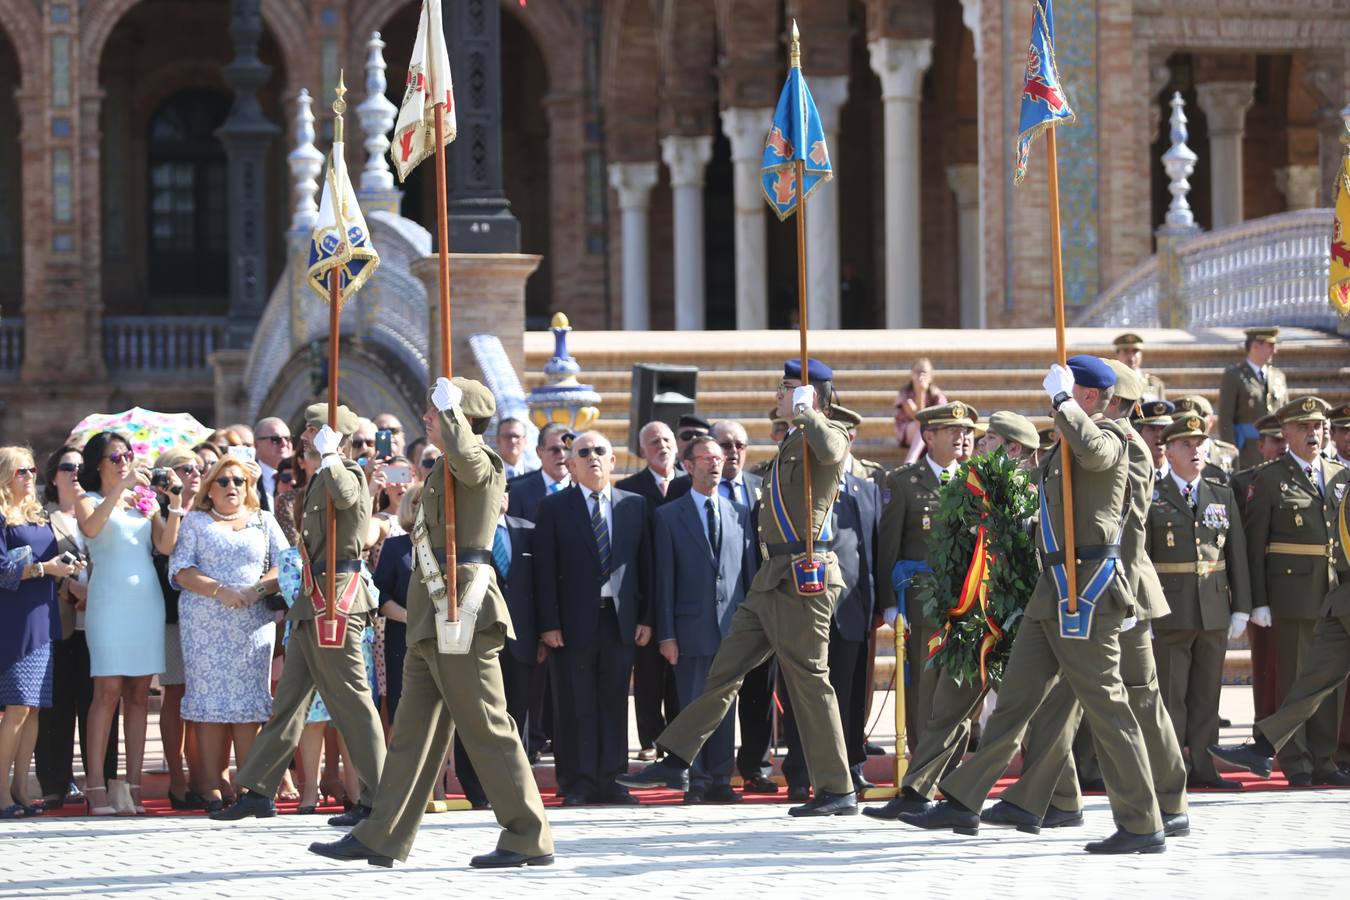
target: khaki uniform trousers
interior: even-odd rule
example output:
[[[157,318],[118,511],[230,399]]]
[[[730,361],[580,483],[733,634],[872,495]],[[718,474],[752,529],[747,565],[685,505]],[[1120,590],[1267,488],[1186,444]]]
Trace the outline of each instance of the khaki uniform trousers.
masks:
[[[385,762],[384,730],[372,700],[362,649],[362,638],[367,616],[359,614],[348,619],[343,648],[319,648],[314,620],[293,621],[282,674],[275,693],[272,716],[260,732],[236,780],[240,786],[272,798],[298,746],[316,690],[325,703],[332,720],[347,747],[361,785],[360,804],[370,806]]]
[[[832,614],[839,589],[831,585],[816,598],[804,598],[791,591],[751,591],[733,615],[729,632],[722,640],[707,677],[703,693],[685,708],[657,739],[656,744],[686,761],[693,761],[706,740],[723,721],[747,673],[775,654],[791,699],[814,792],[844,794],[853,792],[837,699],[828,677],[828,644]]]
[[[1153,635],[1160,689],[1178,741],[1189,750],[1189,770],[1205,781],[1216,781],[1219,776],[1207,748],[1219,739],[1219,709],[1224,661],[1228,643],[1227,630],[1178,630],[1160,629]]]
[[[1325,743],[1313,743],[1313,720],[1321,718],[1329,707],[1333,713],[1341,709],[1338,692],[1344,690],[1350,671],[1350,615],[1316,620],[1311,645],[1302,657],[1297,676],[1279,708],[1274,714],[1258,722],[1256,727],[1275,748],[1283,750],[1297,740],[1300,729],[1306,723],[1313,755],[1307,759],[1313,776],[1330,775],[1333,770],[1336,733],[1334,729],[1325,736]],[[1285,755],[1282,751],[1280,758],[1283,769]]]
[[[1295,731],[1293,738],[1282,747],[1278,756],[1280,768],[1287,777],[1299,774],[1319,776],[1332,774],[1327,762],[1333,759],[1338,742],[1340,697],[1329,696],[1321,705],[1314,708]],[[1315,630],[1325,619],[1292,619],[1275,616],[1272,627],[1276,652],[1278,692],[1283,709],[1297,677],[1308,667],[1304,660],[1312,655]]]
[[[937,674],[928,717],[911,754],[911,759],[902,783],[907,792],[932,800],[936,792],[938,782],[953,760],[960,760],[968,744],[972,717],[988,690],[975,683],[959,684],[943,670]]]
[[[1153,834],[1163,830],[1143,735],[1129,704],[1121,673],[1120,616],[1098,609],[1089,640],[1063,639],[1055,621],[1025,621],[1016,637],[995,710],[984,731],[978,752],[939,783],[942,794],[978,811],[991,790],[1011,762],[1031,719],[1058,680],[1065,680],[1080,704],[1098,739],[1112,812],[1119,826],[1134,834]],[[1062,738],[1066,752],[1071,736]]]
[[[501,828],[497,848],[533,857],[553,853],[553,840],[533,773],[519,739],[518,729],[508,714],[498,656],[505,640],[499,628],[476,632],[468,654],[439,654],[436,640],[421,640],[409,647],[405,658],[403,690],[392,732],[389,756],[370,817],[358,824],[352,833],[363,845],[383,855],[406,861],[456,728]]]
[[[906,661],[912,675],[911,683],[906,685],[905,704],[907,739],[912,755],[917,754],[919,742],[928,726],[930,716],[935,705],[935,697],[939,681],[946,679],[940,670],[927,665],[929,649],[927,643],[937,630],[937,626],[925,620],[923,606],[917,591],[909,590],[906,596],[906,616],[910,629],[906,642]]]
[[[1085,713],[1067,681],[1063,679],[1050,690],[1030,726],[1021,778],[1000,798],[1043,817],[1049,804],[1066,811],[1082,809],[1082,798],[1071,748]],[[1148,622],[1141,622],[1119,636],[1121,676],[1128,704],[1142,736],[1160,812],[1170,815],[1187,811],[1186,770],[1176,733],[1160,695],[1153,643]],[[1093,730],[1093,742],[1101,759],[1101,741],[1096,739],[1098,732]]]

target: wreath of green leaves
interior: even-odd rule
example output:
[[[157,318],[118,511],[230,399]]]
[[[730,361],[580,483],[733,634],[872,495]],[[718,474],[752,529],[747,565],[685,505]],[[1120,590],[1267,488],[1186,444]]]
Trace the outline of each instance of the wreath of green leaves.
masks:
[[[911,589],[917,591],[928,621],[951,626],[946,643],[927,664],[940,667],[961,684],[980,684],[980,643],[988,631],[986,621],[991,618],[1005,633],[986,659],[986,671],[992,683],[1001,678],[1021,616],[1039,576],[1033,539],[1025,523],[1037,513],[1038,497],[1021,465],[1000,448],[993,453],[978,456],[961,466],[955,476],[942,488],[929,537],[928,562],[933,571],[917,576]],[[948,612],[955,606],[974,555],[979,524],[986,525],[986,546],[991,558],[988,573],[989,592],[985,610],[977,602],[967,614],[953,619]],[[989,509],[966,485],[968,471],[974,468],[987,494]]]

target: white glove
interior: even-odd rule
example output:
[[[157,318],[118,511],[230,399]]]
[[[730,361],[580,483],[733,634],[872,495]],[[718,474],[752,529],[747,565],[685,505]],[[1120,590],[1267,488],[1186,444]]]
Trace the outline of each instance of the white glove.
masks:
[[[887,626],[895,628],[898,616],[898,607],[888,607],[883,612],[883,618]]]
[[[1230,641],[1238,638],[1244,634],[1249,620],[1251,618],[1249,614],[1244,612],[1233,612],[1230,619],[1230,623],[1228,631],[1228,638]]]
[[[1250,622],[1254,625],[1265,628],[1271,627],[1272,623],[1271,611],[1268,606],[1262,606],[1254,609],[1250,616]]]
[[[341,440],[340,435],[325,423],[315,435],[312,441],[313,450],[324,457],[338,452]]]
[[[462,399],[463,390],[451,383],[446,377],[442,376],[437,378],[432,395],[432,402],[440,412],[444,412],[458,407]]]
[[[805,408],[814,408],[816,397],[816,391],[813,385],[801,385],[793,390],[793,407],[794,411],[799,411]]]
[[[1043,382],[1043,387],[1047,394],[1052,400],[1061,393],[1066,393],[1071,395],[1074,384],[1074,378],[1071,370],[1058,364],[1053,364]]]
[[[1122,634],[1130,631],[1137,626],[1139,621],[1138,617],[1133,615],[1123,619],[1120,627],[1120,631]]]

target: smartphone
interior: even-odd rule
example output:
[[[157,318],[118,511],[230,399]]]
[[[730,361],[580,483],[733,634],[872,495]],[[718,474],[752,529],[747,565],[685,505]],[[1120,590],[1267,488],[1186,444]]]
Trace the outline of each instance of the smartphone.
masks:
[[[412,471],[410,466],[405,464],[387,466],[384,470],[387,482],[393,484],[407,484],[412,482]]]
[[[378,429],[375,434],[375,455],[377,459],[385,459],[393,455],[392,446],[392,432],[388,429]]]
[[[256,460],[255,448],[243,446],[231,446],[227,447],[227,455],[250,463]]]

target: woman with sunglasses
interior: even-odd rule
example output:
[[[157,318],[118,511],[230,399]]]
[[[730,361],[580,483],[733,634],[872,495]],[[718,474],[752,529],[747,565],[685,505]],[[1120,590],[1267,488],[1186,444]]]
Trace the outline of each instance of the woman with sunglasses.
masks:
[[[30,450],[20,447],[0,447],[0,702],[6,709],[0,724],[0,820],[40,815],[42,807],[27,796],[28,762],[32,758],[38,731],[38,708],[51,706],[52,676],[51,642],[60,638],[60,621],[55,582],[77,571],[81,566],[57,560],[57,541],[35,491],[38,473]]]
[[[136,465],[135,455],[126,439],[113,432],[101,432],[89,440],[83,449],[79,481],[87,493],[76,502],[75,513],[80,530],[88,541],[91,571],[86,610],[86,634],[90,650],[94,692],[90,713],[90,764],[86,794],[90,815],[113,815],[119,812],[109,802],[108,785],[102,781],[105,743],[120,701],[125,735],[127,783],[131,796],[130,814],[144,813],[140,798],[150,683],[154,676],[165,671],[165,607],[152,559],[152,548],[167,555],[174,550],[183,511],[181,494],[171,495],[167,519],[160,517],[148,470]],[[182,486],[178,476],[170,471],[167,477],[169,487]]]
[[[234,457],[225,457],[206,474],[169,564],[170,581],[181,589],[180,606],[186,686],[182,707],[183,719],[196,724],[202,772],[219,773],[228,765],[227,746],[232,738],[238,767],[242,768],[261,726],[271,715],[270,671],[276,633],[273,612],[262,600],[277,589],[276,560],[288,544],[272,513],[262,510],[257,489],[257,469]],[[209,810],[219,809],[223,797],[216,783],[206,797]]]

